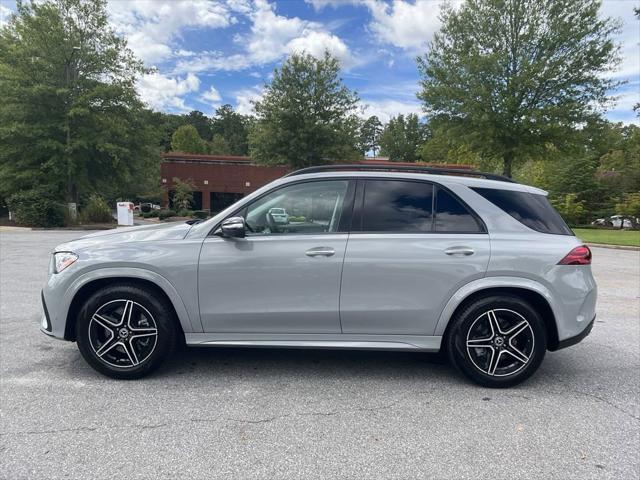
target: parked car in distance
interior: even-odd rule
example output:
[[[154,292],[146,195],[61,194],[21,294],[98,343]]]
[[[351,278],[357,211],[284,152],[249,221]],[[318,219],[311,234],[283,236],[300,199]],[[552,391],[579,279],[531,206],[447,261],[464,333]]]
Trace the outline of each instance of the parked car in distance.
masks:
[[[607,218],[599,218],[590,223],[593,225],[606,226],[611,226],[617,228],[633,228],[634,224],[632,220],[635,220],[635,224],[640,223],[640,219],[633,219],[627,216],[619,215],[614,215]]]
[[[206,221],[142,226],[95,233],[55,247],[48,278],[42,293],[43,311],[41,330],[48,335],[76,342],[84,359],[99,372],[118,379],[139,378],[157,369],[179,341],[191,346],[232,346],[370,349],[446,353],[453,364],[472,381],[487,387],[508,387],[524,381],[537,370],[547,352],[578,343],[593,329],[597,289],[591,270],[591,254],[552,207],[544,191],[489,174],[410,167],[335,165],[300,170],[268,184]],[[304,221],[284,225],[274,219],[287,214],[280,205],[296,205],[296,215]]]
[[[283,224],[289,224],[289,216],[284,208],[273,207],[269,209],[268,213],[276,223]]]

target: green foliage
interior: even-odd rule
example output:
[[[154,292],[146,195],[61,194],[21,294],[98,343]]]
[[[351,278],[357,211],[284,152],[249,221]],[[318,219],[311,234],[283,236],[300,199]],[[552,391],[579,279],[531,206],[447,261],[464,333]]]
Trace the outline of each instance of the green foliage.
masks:
[[[65,226],[66,222],[66,207],[63,203],[59,202],[55,196],[45,190],[39,189],[33,189],[14,194],[9,198],[8,203],[9,208],[15,215],[16,223],[23,226],[40,227],[48,228]]]
[[[185,124],[193,126],[196,130],[200,138],[206,141],[211,140],[213,133],[211,119],[210,119],[200,111],[192,111],[183,117]]]
[[[545,145],[552,142],[562,151],[568,131],[593,116],[608,98],[607,92],[617,84],[606,75],[618,62],[618,48],[612,39],[619,29],[617,22],[598,16],[600,2],[596,0],[467,0],[458,8],[446,5],[441,12],[442,28],[435,36],[428,53],[417,60],[421,78],[421,90],[417,96],[423,101],[431,126],[447,127],[453,135],[465,139],[473,149],[484,156],[501,158],[503,174],[511,175],[514,166],[544,153]]]
[[[175,211],[170,209],[163,209],[158,212],[158,218],[161,220],[165,220],[169,218],[173,217],[177,215]]]
[[[388,156],[391,161],[414,162],[420,158],[420,147],[425,142],[426,136],[426,131],[424,126],[420,124],[417,114],[410,114],[405,116],[401,114],[396,117],[390,119],[388,123],[385,127],[380,138],[381,155]]]
[[[635,192],[633,193],[628,193],[624,194],[620,202],[616,204],[615,208],[617,213],[623,215],[634,218],[640,218],[640,192]]]
[[[217,109],[214,117],[211,121],[211,127],[213,136],[221,136],[225,143],[226,153],[233,155],[248,155],[249,151],[248,142],[248,136],[251,123],[251,118],[237,113],[233,109],[231,105],[225,104]]]
[[[141,216],[144,218],[155,218],[159,217],[159,210],[155,210],[155,209],[148,212],[141,212],[140,215]]]
[[[195,127],[191,125],[182,125],[176,129],[172,136],[171,146],[173,151],[179,152],[199,154],[206,153],[206,144],[199,135]]]
[[[585,203],[586,202],[577,200],[577,195],[573,193],[568,193],[561,200],[553,201],[553,205],[562,216],[567,223],[571,225],[577,225],[584,221],[586,212]]]
[[[82,223],[110,223],[114,221],[111,210],[108,205],[102,197],[96,194],[93,194],[80,214],[80,219]]]
[[[370,150],[375,158],[380,148],[380,140],[383,130],[383,126],[377,116],[371,116],[359,124],[357,147],[362,156],[365,156]]]
[[[231,149],[229,145],[221,134],[217,133],[213,135],[212,140],[208,142],[207,149],[209,154],[226,155],[231,154]]]
[[[176,177],[174,177],[173,180],[174,186],[173,205],[176,209],[181,210],[188,210],[193,203],[193,193],[194,187],[191,180],[183,181]]]
[[[134,88],[135,78],[145,70],[126,46],[125,40],[115,34],[109,24],[104,0],[50,0],[42,2],[17,3],[17,13],[0,32],[0,90],[2,94],[0,105],[0,196],[5,196],[39,187],[55,193],[57,199],[77,202],[95,191],[106,192],[107,197],[126,196],[133,190],[138,191],[159,163],[156,146],[159,140]]]
[[[177,216],[182,217],[193,217],[194,215],[194,211],[189,209],[180,209],[176,214]]]
[[[340,67],[338,61],[327,52],[321,60],[307,54],[293,54],[280,68],[275,70],[272,82],[266,86],[263,98],[254,104],[257,118],[249,136],[251,155],[254,159],[264,164],[286,164],[295,169],[325,163],[332,160],[357,158],[358,154],[355,144],[356,134],[359,121],[355,114],[358,97],[344,85],[338,75]]]

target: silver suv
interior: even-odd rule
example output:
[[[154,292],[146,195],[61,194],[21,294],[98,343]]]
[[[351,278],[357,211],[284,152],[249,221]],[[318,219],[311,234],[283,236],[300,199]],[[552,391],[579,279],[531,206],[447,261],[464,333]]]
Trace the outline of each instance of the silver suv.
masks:
[[[57,247],[52,256],[49,277],[42,294],[43,308],[42,329],[47,335],[76,342],[84,358],[95,369],[114,378],[139,378],[157,368],[178,341],[191,346],[237,346],[371,349],[428,352],[446,351],[453,364],[471,380],[488,387],[507,387],[523,381],[537,370],[547,350],[556,350],[580,342],[590,331],[595,320],[596,286],[590,269],[591,254],[548,203],[545,192],[488,174],[409,167],[333,166],[299,170],[258,190],[205,222],[135,227],[95,233]],[[269,212],[284,208],[291,220],[287,223],[277,222]]]

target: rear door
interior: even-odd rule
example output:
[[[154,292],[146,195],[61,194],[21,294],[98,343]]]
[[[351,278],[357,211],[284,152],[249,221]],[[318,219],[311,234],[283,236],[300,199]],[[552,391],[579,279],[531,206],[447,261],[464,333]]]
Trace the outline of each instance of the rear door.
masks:
[[[490,245],[486,228],[477,215],[456,196],[444,187],[424,181],[388,179],[368,179],[358,181],[352,229],[347,247],[343,269],[340,308],[342,333],[431,335],[434,331],[440,312],[453,293],[463,285],[484,275],[489,261]]]

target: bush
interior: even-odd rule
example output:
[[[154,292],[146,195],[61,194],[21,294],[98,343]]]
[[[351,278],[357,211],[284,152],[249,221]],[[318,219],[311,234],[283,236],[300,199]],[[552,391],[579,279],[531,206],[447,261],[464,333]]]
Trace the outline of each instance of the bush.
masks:
[[[196,218],[203,219],[205,219],[209,217],[209,211],[207,210],[197,210],[193,212],[193,216]]]
[[[153,210],[146,212],[142,212],[140,215],[144,218],[149,218],[158,217],[159,215],[159,210]]]
[[[80,221],[83,223],[110,223],[114,221],[111,210],[108,205],[102,197],[96,194],[92,194],[90,197],[88,202],[80,214]]]
[[[11,211],[15,214],[16,223],[25,226],[50,228],[55,227],[65,226],[66,208],[64,204],[47,192],[39,190],[31,190],[18,193],[11,196],[7,202]]]
[[[164,220],[171,217],[176,216],[176,212],[172,210],[164,209],[163,209],[158,212],[158,217],[160,220]]]

